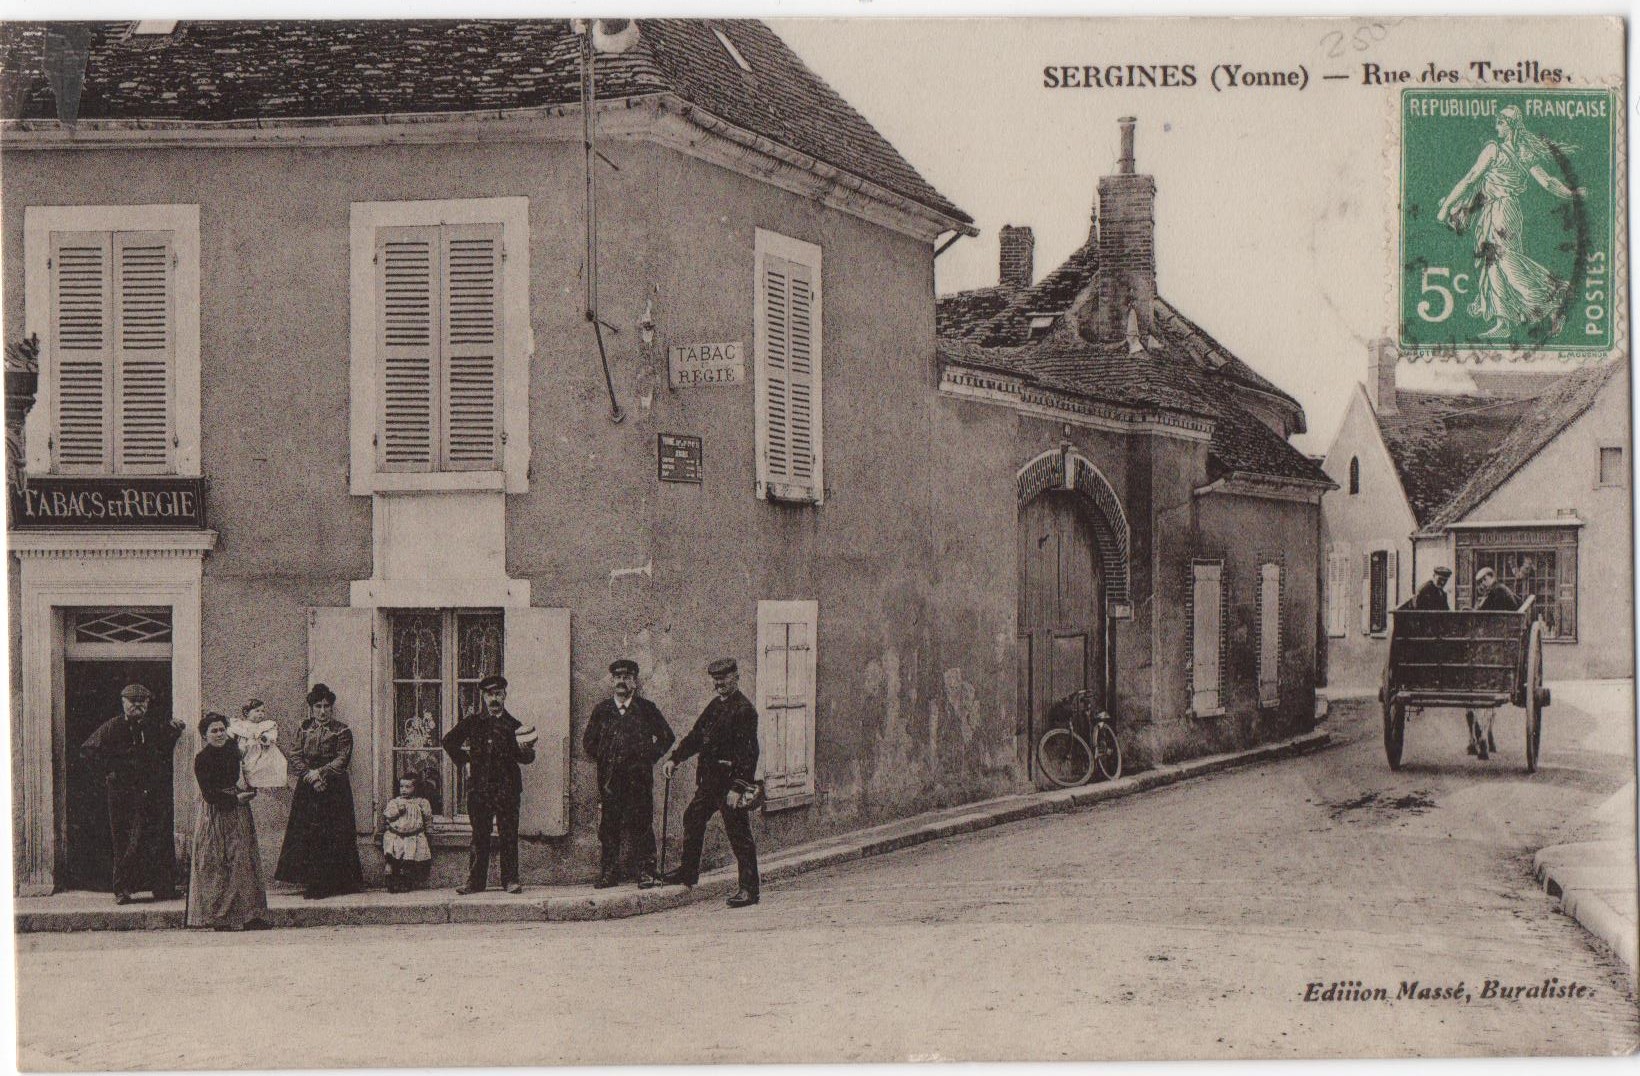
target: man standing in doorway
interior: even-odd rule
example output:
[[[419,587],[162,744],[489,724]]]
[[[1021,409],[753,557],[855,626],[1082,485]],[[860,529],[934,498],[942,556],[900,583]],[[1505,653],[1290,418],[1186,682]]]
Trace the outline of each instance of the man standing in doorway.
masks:
[[[518,879],[518,833],[522,786],[520,765],[534,762],[537,733],[533,726],[525,726],[506,711],[507,681],[497,674],[483,678],[478,685],[481,708],[463,717],[442,741],[444,749],[457,764],[468,766],[467,795],[472,834],[468,881],[455,889],[458,894],[480,892],[486,888],[493,826],[499,831],[500,882],[509,894],[523,891]]]
[[[140,683],[131,683],[120,692],[121,714],[104,723],[83,745],[82,753],[103,779],[106,790],[113,857],[112,881],[116,905],[130,903],[133,892],[149,890],[157,902],[178,899],[176,887],[172,774],[172,754],[185,726],[180,716],[167,721],[149,712],[153,693]]]
[[[582,741],[586,754],[597,763],[600,798],[600,872],[594,888],[607,888],[628,880],[642,883],[653,879],[656,862],[656,847],[653,823],[653,767],[674,743],[675,735],[654,703],[638,694],[639,666],[630,659],[617,659],[608,667],[612,680],[611,696],[594,707]]]
[[[1425,582],[1416,593],[1412,606],[1415,610],[1438,611],[1450,611],[1450,603],[1445,589],[1453,571],[1446,566],[1438,566],[1433,571],[1433,578]]]
[[[666,875],[665,883],[694,885],[698,879],[706,825],[713,813],[719,813],[738,865],[739,890],[726,901],[731,909],[758,904],[760,887],[755,847],[748,816],[760,797],[755,778],[759,754],[757,713],[748,699],[739,691],[738,666],[734,659],[720,659],[707,666],[716,693],[688,735],[679,743],[663,766],[663,774],[670,779],[679,763],[698,754],[696,792],[684,815],[684,841],[680,866]]]

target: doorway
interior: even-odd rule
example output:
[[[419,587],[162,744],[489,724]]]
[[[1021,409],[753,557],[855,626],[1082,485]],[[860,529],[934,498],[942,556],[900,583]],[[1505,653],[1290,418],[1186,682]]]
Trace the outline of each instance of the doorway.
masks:
[[[1106,708],[1105,657],[1106,636],[1104,585],[1098,546],[1084,500],[1074,493],[1051,491],[1038,496],[1021,508],[1018,531],[1020,579],[1018,613],[1022,710],[1028,717],[1027,744],[1033,776],[1037,775],[1034,744],[1047,728],[1047,714],[1054,703],[1079,690],[1089,690],[1095,711]]]
[[[65,610],[63,779],[64,805],[63,860],[59,888],[109,892],[112,888],[112,855],[106,796],[99,774],[85,761],[79,748],[103,723],[121,713],[120,693],[127,684],[140,683],[153,693],[149,715],[169,721],[172,709],[172,673],[170,657],[170,610],[127,609]]]

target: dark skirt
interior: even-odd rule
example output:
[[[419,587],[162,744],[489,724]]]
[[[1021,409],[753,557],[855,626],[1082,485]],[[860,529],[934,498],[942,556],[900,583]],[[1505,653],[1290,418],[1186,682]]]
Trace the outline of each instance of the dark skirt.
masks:
[[[266,916],[267,903],[254,822],[248,805],[218,806],[200,803],[194,830],[186,920],[188,926],[237,927]]]
[[[301,885],[310,890],[328,893],[354,892],[362,888],[362,872],[354,832],[354,805],[349,781],[345,777],[330,780],[325,791],[319,792],[305,782],[299,783],[295,791],[282,849],[275,873],[276,880]]]

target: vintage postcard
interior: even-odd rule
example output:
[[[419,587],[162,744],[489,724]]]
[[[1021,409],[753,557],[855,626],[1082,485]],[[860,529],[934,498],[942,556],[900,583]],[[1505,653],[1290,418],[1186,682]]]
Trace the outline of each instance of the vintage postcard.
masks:
[[[1625,24],[1611,17],[1499,19],[391,19],[0,22],[0,272],[5,358],[12,875],[18,1063],[26,1070],[236,1069],[742,1062],[1167,1060],[1628,1054],[1637,1050],[1634,601]]]

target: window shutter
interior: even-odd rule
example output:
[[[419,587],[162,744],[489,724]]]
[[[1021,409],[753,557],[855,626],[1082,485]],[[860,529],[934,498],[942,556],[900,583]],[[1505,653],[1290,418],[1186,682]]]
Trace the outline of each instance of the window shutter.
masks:
[[[490,469],[499,465],[500,398],[499,389],[500,348],[502,339],[500,297],[502,233],[499,225],[448,225],[443,227],[443,381],[441,399],[446,464],[452,469]]]
[[[812,601],[763,601],[758,604],[757,642],[757,706],[760,718],[760,763],[769,804],[778,808],[779,800],[814,794],[813,766],[815,731],[815,694],[817,603]]]
[[[1192,709],[1197,715],[1220,711],[1220,647],[1222,566],[1217,564],[1195,564],[1193,568],[1192,651]]]
[[[169,232],[120,232],[113,235],[116,307],[115,394],[119,406],[115,425],[116,469],[125,473],[163,473],[172,469],[173,452],[174,290],[173,248]]]
[[[1361,635],[1371,634],[1371,552],[1367,551],[1362,553],[1361,574],[1360,622]]]
[[[1327,632],[1330,637],[1344,636],[1347,627],[1346,600],[1348,589],[1348,552],[1332,551],[1327,556],[1327,593],[1326,618]]]
[[[762,277],[764,318],[760,357],[762,368],[763,443],[760,447],[766,494],[782,499],[819,501],[823,486],[821,470],[820,320],[817,271],[813,267],[771,254],[764,254]]]
[[[523,784],[519,830],[522,835],[533,837],[563,836],[569,832],[571,706],[570,687],[570,612],[566,609],[527,607],[505,609],[505,651],[503,664],[509,683],[508,711],[522,723],[534,725],[539,734],[533,763],[521,767]]]
[[[56,452],[57,469],[67,472],[103,472],[109,470],[112,456],[113,307],[112,238],[109,233],[53,233],[51,253],[52,317]]]
[[[1261,704],[1274,705],[1279,701],[1280,617],[1280,568],[1278,564],[1268,563],[1261,566],[1260,619],[1258,690]]]
[[[356,833],[372,834],[378,812],[386,801],[380,796],[385,780],[375,767],[387,767],[390,753],[378,750],[373,695],[375,673],[373,627],[375,611],[368,608],[310,608],[308,622],[308,686],[324,683],[336,694],[335,719],[347,725],[353,736],[353,750],[348,767],[353,796]]]
[[[1386,611],[1384,619],[1385,630],[1388,630],[1389,622],[1388,610],[1394,610],[1399,604],[1398,577],[1398,550],[1389,550],[1386,555]]]
[[[437,300],[441,277],[439,231],[436,226],[382,228],[377,231],[376,255],[381,414],[377,429],[378,466],[383,470],[422,471],[433,469],[437,439],[435,424],[436,351],[440,333]]]

